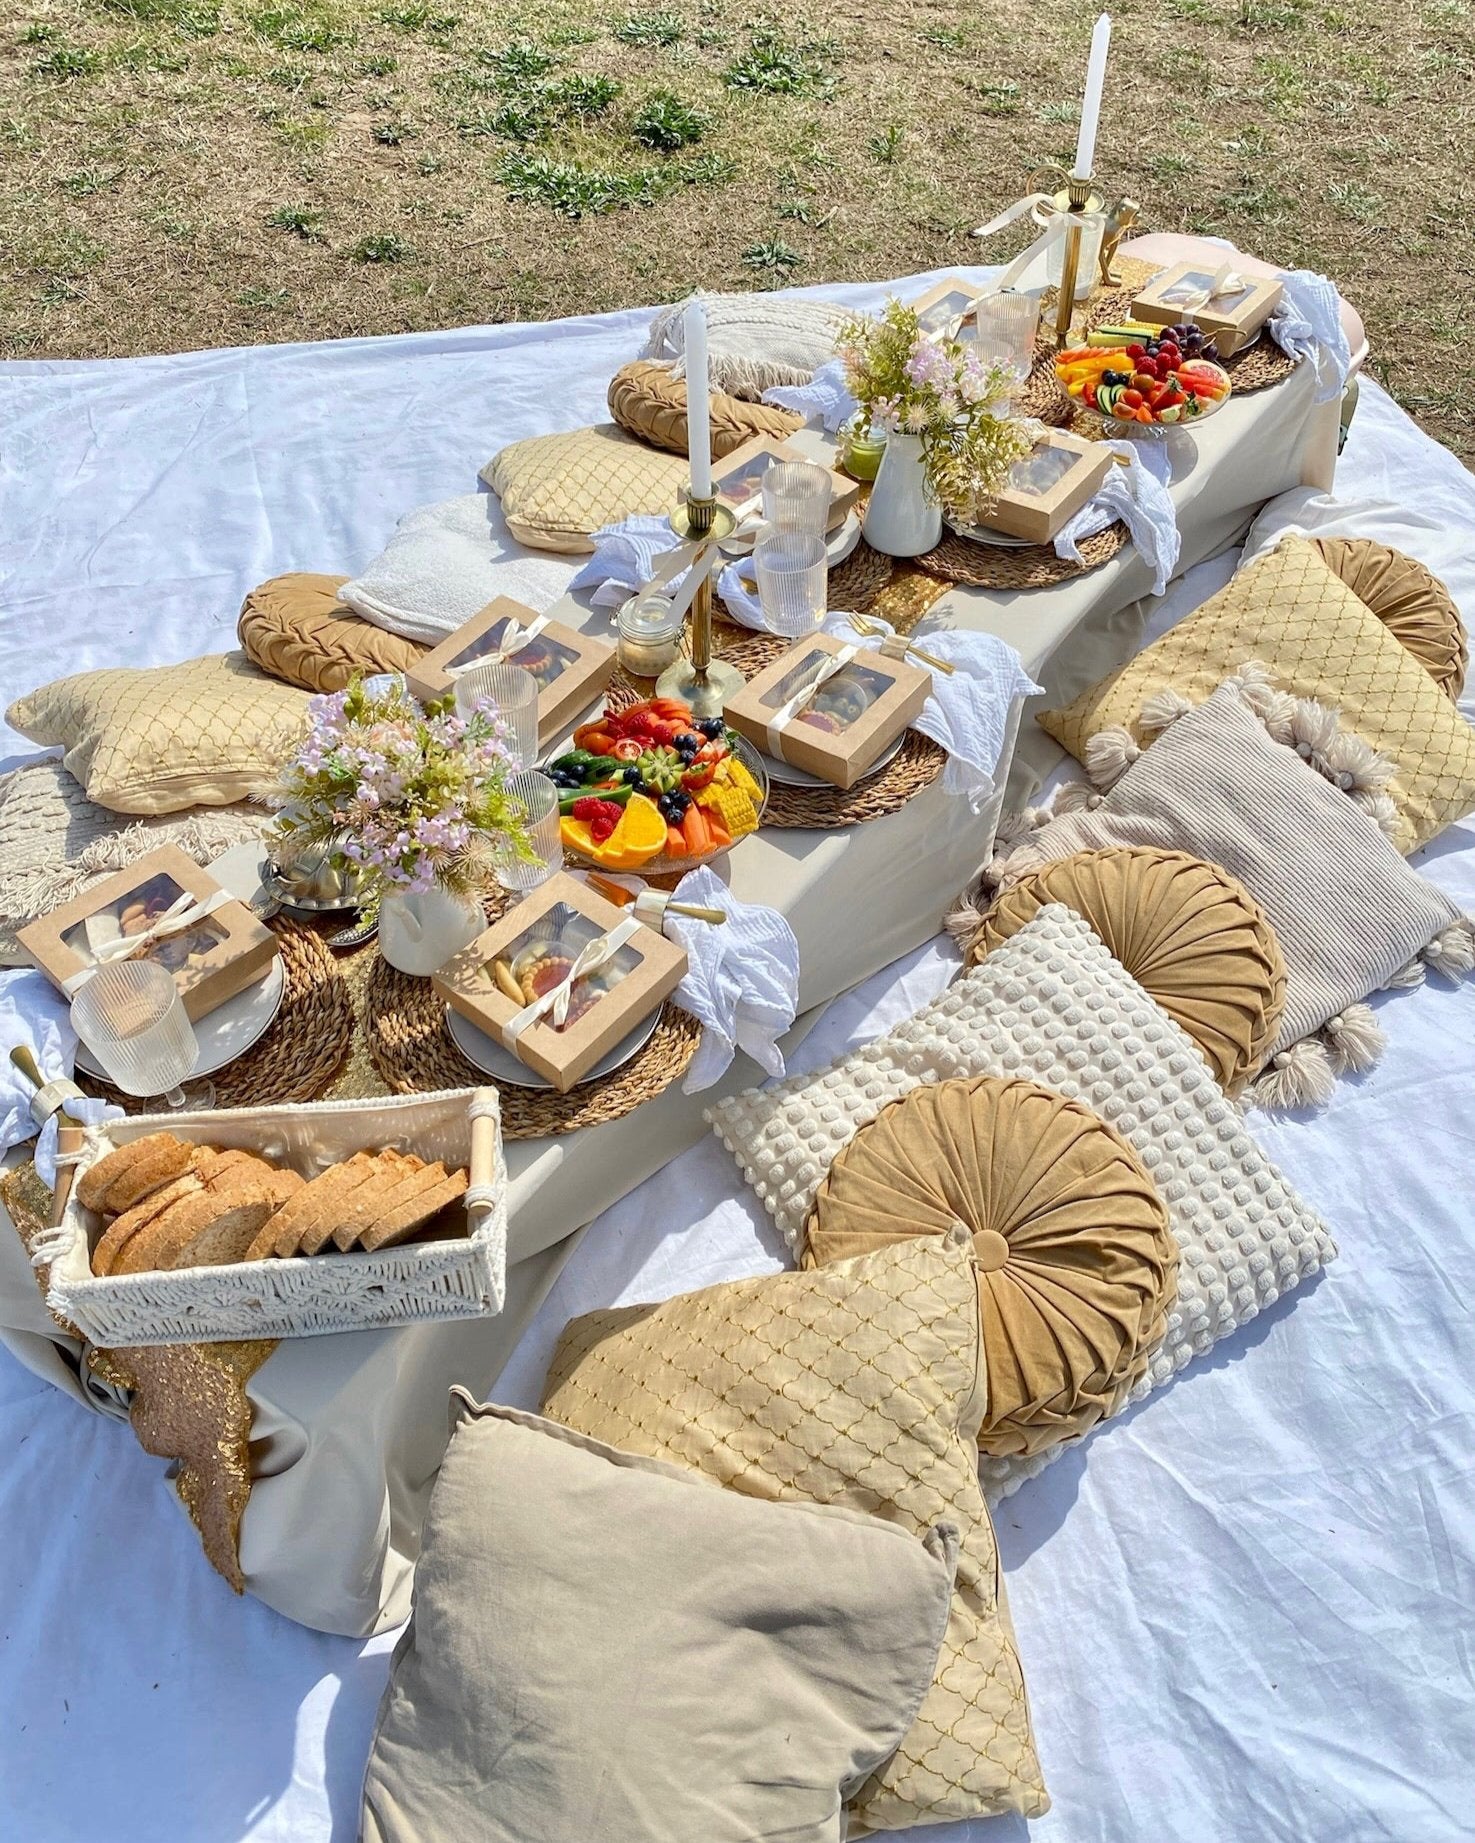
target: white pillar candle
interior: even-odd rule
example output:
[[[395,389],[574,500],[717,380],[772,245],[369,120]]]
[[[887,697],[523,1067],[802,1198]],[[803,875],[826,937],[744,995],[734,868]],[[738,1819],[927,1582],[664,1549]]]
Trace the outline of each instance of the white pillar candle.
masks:
[[[684,345],[687,399],[688,452],[693,497],[705,499],[712,496],[711,443],[706,311],[701,302],[694,298],[686,308],[684,318]]]
[[[1095,21],[1089,57],[1086,86],[1082,106],[1078,139],[1072,178],[1087,179],[1093,174],[1094,153],[1103,92],[1111,30],[1110,15],[1102,14]]]

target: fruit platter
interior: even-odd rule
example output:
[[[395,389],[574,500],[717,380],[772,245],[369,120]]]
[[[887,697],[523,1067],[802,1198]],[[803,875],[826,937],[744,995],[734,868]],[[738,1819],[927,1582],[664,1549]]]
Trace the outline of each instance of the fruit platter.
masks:
[[[1061,352],[1056,361],[1056,375],[1072,399],[1100,416],[1111,433],[1137,433],[1144,429],[1159,431],[1199,421],[1215,413],[1231,394],[1231,379],[1219,362],[1212,338],[1189,322],[1165,328],[1130,322],[1092,330],[1085,345]]]
[[[604,871],[683,872],[716,857],[759,826],[768,795],[768,779],[759,753],[719,717],[697,719],[683,699],[654,698],[603,714],[574,730],[571,748],[551,758],[545,769],[559,789],[560,829],[566,852]]]

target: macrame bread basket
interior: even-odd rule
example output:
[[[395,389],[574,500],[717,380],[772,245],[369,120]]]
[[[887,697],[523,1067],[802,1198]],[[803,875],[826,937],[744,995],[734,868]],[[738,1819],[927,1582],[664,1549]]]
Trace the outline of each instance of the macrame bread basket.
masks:
[[[484,1089],[128,1118],[88,1130],[77,1174],[123,1143],[158,1130],[213,1147],[248,1149],[311,1176],[361,1150],[391,1147],[469,1170],[465,1236],[388,1248],[99,1277],[91,1272],[91,1241],[99,1219],[77,1203],[75,1183],[57,1226],[33,1247],[33,1260],[50,1263],[49,1308],[102,1348],[272,1337],[301,1337],[435,1319],[496,1314],[505,1302],[507,1182],[496,1090]]]

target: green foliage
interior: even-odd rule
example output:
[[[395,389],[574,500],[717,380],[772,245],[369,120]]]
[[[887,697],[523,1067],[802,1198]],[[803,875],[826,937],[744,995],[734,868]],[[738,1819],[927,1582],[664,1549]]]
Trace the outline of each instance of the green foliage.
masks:
[[[327,242],[321,228],[321,211],[303,206],[282,205],[274,209],[266,218],[267,227],[294,235],[305,242],[321,244]]]
[[[621,89],[620,83],[604,75],[571,74],[547,86],[542,94],[549,108],[565,116],[584,118],[596,116],[607,111],[619,96]]]
[[[289,50],[326,54],[351,41],[353,34],[338,23],[333,14],[316,5],[287,5],[266,8],[251,14],[249,23],[256,36]]]
[[[350,253],[355,262],[367,264],[394,264],[411,260],[414,254],[413,247],[394,232],[372,234],[361,238],[354,244]]]
[[[679,14],[667,10],[630,14],[613,26],[612,35],[623,43],[644,48],[669,47],[679,42],[684,34],[684,22]]]
[[[37,78],[58,82],[67,81],[96,74],[102,67],[102,60],[97,53],[89,49],[62,45],[35,60],[30,68]]]
[[[707,117],[670,90],[656,90],[648,96],[632,120],[631,131],[633,138],[642,145],[658,151],[671,152],[694,144],[703,138],[709,126]]]
[[[755,271],[779,275],[787,275],[803,264],[803,254],[780,239],[752,243],[742,251],[742,260],[745,266]]]
[[[752,31],[748,48],[730,63],[722,73],[722,81],[731,89],[751,94],[813,96],[828,95],[833,88],[833,83],[816,48],[791,44],[771,28],[763,27]]]
[[[905,138],[904,130],[897,124],[892,123],[885,130],[867,140],[867,150],[873,159],[884,165],[893,165],[899,157]]]
[[[543,76],[559,62],[555,55],[526,41],[516,41],[497,50],[479,49],[472,53],[477,62],[489,70],[498,86],[504,89],[533,82]]]
[[[122,176],[122,168],[106,172],[96,169],[84,169],[61,178],[57,182],[61,190],[71,197],[80,199],[108,189],[117,184]]]

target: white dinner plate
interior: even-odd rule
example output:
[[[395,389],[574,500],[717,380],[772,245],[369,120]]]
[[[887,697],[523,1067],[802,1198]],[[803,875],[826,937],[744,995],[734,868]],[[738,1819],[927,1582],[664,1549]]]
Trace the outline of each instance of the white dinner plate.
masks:
[[[190,1075],[203,1078],[216,1072],[249,1050],[271,1026],[281,1005],[285,989],[285,966],[278,955],[261,978],[193,1023],[200,1058]],[[111,1079],[85,1044],[79,1042],[76,1053],[77,1065],[92,1076],[107,1080]]]
[[[1039,548],[1035,541],[1005,534],[984,527],[948,519],[944,522],[956,534],[972,541],[1004,549]]]
[[[445,1014],[447,1030],[457,1047],[479,1070],[496,1080],[531,1089],[552,1091],[553,1083],[524,1064],[492,1037],[448,1005]],[[582,1084],[608,1075],[632,1058],[652,1036],[660,1019],[662,1007],[657,1007],[580,1078]]]
[[[764,752],[762,758],[771,783],[807,789],[834,788],[834,784],[791,764],[778,760]],[[895,740],[852,786],[858,786],[885,768],[896,756],[902,748],[906,736],[904,732]]]

